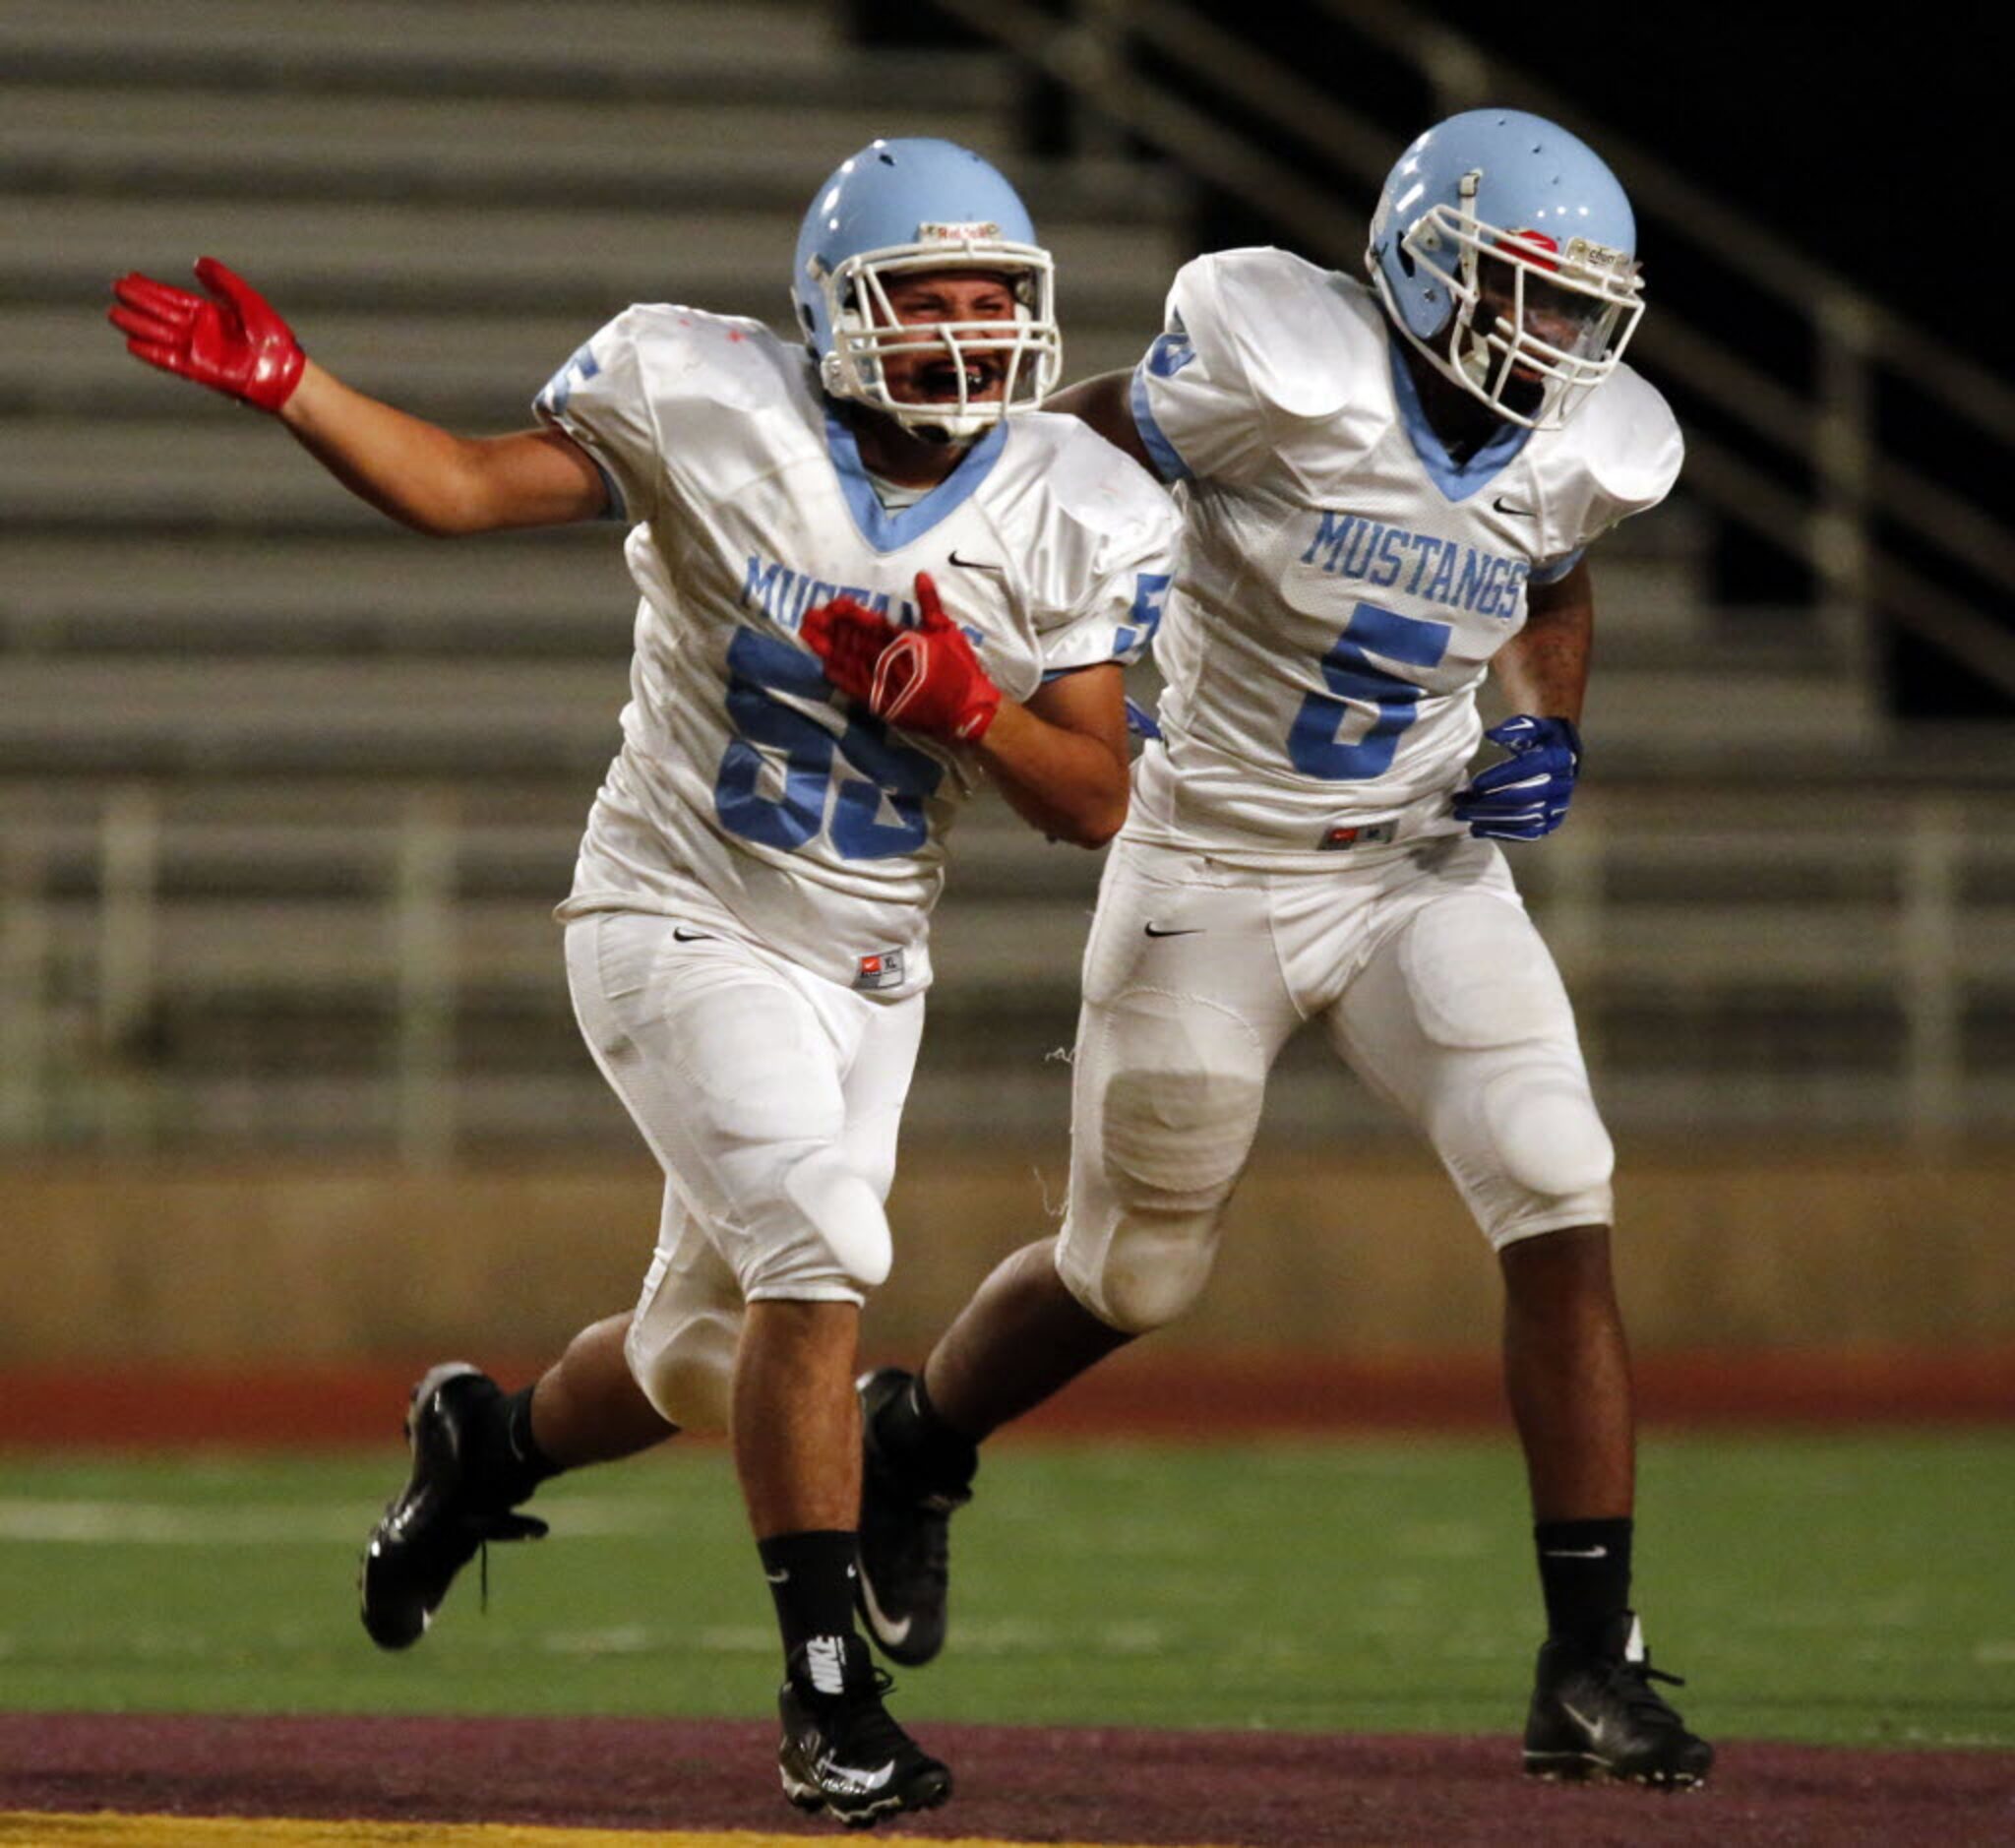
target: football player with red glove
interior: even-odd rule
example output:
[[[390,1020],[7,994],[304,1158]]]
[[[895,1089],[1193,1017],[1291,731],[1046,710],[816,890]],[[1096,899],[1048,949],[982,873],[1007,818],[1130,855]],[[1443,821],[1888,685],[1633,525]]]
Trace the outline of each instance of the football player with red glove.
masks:
[[[944,832],[984,768],[1018,811],[1052,836],[1092,847],[1117,832],[1129,801],[1121,676],[1158,621],[1176,520],[1158,484],[1079,422],[1040,410],[1061,366],[1050,259],[1008,182],[967,149],[896,138],[860,150],[813,195],[789,273],[803,341],[781,339],[761,322],[669,303],[637,303],[589,337],[535,399],[536,428],[465,438],[350,388],[312,358],[260,291],[213,257],[195,266],[200,293],[134,273],[117,281],[110,317],[139,360],[269,413],[347,487],[399,522],[439,536],[609,518],[631,528],[626,554],[640,595],[633,696],[563,903],[570,987],[587,1043],[668,1177],[659,1247],[634,1312],[593,1324],[539,1380],[514,1393],[460,1362],[424,1375],[409,1404],[410,1478],[370,1533],[359,1578],[364,1627],[385,1649],[411,1647],[481,1546],[544,1532],[519,1506],[559,1471],[635,1452],[683,1428],[726,1427],[782,1639],[780,1776],[790,1802],[856,1825],[946,1800],[951,1772],[896,1725],[854,1615],[860,1474],[855,1378],[860,1309],[894,1260],[885,1201],[931,976],[928,920],[943,882]],[[946,612],[936,585],[983,560]]]

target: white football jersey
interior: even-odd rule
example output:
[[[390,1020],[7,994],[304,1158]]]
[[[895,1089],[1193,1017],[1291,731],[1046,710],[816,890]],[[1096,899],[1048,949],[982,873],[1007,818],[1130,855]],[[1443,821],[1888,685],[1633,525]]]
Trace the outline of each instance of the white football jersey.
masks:
[[[1525,623],[1527,583],[1557,581],[1602,531],[1666,496],[1682,461],[1679,431],[1661,396],[1627,367],[1619,367],[1563,428],[1534,433],[1512,425],[1459,465],[1432,430],[1381,306],[1366,285],[1276,249],[1244,249],[1201,257],[1180,271],[1169,296],[1167,325],[1134,373],[1130,403],[1143,440],[1186,513],[1180,567],[1154,652],[1168,686],[1159,710],[1164,739],[1140,758],[1127,833],[1246,863],[1323,866],[1339,847],[1374,853],[1397,839],[1463,831],[1448,809],[1481,734],[1475,697],[1491,656]]]
[[[911,506],[891,513],[877,497],[850,432],[819,391],[808,356],[756,322],[668,305],[637,305],[596,334],[539,395],[536,414],[580,443],[608,477],[612,516],[633,522],[625,558],[641,592],[623,741],[589,818],[564,918],[611,908],[728,919],[760,944],[830,979],[896,999],[928,984],[927,916],[942,885],[946,829],[977,776],[970,751],[886,727],[841,698],[796,634],[806,609],[844,592],[899,621],[914,620],[914,577],[926,570],[1001,690],[1025,701],[1048,675],[1137,655],[1160,618],[1177,517],[1166,494],[1136,465],[1072,418],[1034,412],[1008,419],[973,446],[950,476]]]

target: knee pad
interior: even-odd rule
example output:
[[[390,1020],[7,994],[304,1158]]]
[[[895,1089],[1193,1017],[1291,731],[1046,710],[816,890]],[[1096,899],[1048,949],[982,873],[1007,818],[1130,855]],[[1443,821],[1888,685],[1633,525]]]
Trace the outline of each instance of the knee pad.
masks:
[[[732,1377],[741,1324],[740,1308],[702,1307],[683,1314],[673,1312],[654,1317],[641,1312],[634,1318],[625,1339],[625,1357],[631,1374],[655,1410],[686,1432],[724,1432],[730,1427]]]
[[[1082,1307],[1110,1326],[1128,1335],[1142,1335],[1176,1321],[1191,1307],[1208,1279],[1217,1247],[1216,1219],[1214,1215],[1167,1222],[1124,1217],[1105,1246],[1097,1271],[1088,1274],[1060,1256],[1059,1274]]]
[[[624,1355],[631,1375],[658,1414],[687,1431],[726,1430],[729,1423],[732,1373],[743,1314],[741,1292],[731,1269],[680,1198],[668,1189],[657,1248],[625,1334]]]
[[[747,1249],[736,1268],[745,1296],[749,1299],[860,1300],[885,1280],[892,1263],[892,1246],[885,1210],[874,1185],[829,1145],[822,1145],[792,1162],[781,1174],[777,1197],[765,1211],[752,1215]]]
[[[1190,1308],[1205,1285],[1214,1260],[1222,1211],[1245,1165],[1263,1098],[1263,1080],[1249,1073],[1135,1069],[1118,1072],[1105,1089],[1100,1125],[1110,1224],[1081,1248],[1068,1227],[1060,1257],[1060,1274],[1087,1309],[1123,1332],[1139,1334],[1173,1322]]]
[[[1608,1191],[1615,1158],[1580,1059],[1571,1007],[1547,948],[1524,913],[1506,901],[1481,893],[1441,899],[1416,915],[1397,943],[1408,997],[1422,1032],[1427,1087],[1421,1108],[1425,1127],[1495,1246],[1572,1222],[1606,1221],[1613,1209]]]
[[[1563,1199],[1606,1188],[1614,1170],[1614,1149],[1585,1080],[1576,1070],[1529,1069],[1500,1072],[1485,1085],[1482,1116],[1500,1171],[1529,1193]]]

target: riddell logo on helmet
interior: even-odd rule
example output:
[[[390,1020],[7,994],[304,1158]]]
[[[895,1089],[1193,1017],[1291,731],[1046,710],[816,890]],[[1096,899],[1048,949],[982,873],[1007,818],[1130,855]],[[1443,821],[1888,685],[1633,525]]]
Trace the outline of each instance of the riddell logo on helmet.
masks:
[[[1623,272],[1630,268],[1630,260],[1625,253],[1613,247],[1596,243],[1581,236],[1569,240],[1565,254],[1566,262],[1598,270]]]
[[[995,221],[950,222],[946,221],[925,221],[918,225],[916,242],[928,244],[960,244],[970,242],[1003,240],[1001,226]]]

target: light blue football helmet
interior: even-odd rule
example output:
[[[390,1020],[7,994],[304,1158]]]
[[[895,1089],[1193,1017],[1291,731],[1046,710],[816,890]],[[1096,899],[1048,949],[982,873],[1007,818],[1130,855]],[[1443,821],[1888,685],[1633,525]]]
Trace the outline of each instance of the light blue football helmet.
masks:
[[[1617,368],[1643,307],[1633,214],[1623,190],[1604,161],[1579,139],[1545,119],[1513,109],[1484,109],[1457,114],[1426,132],[1405,151],[1387,178],[1371,228],[1366,265],[1394,326],[1435,368],[1508,421],[1538,429],[1561,425]]]
[[[948,142],[932,139],[877,140],[842,163],[820,189],[800,228],[791,285],[797,311],[826,393],[863,403],[910,428],[957,442],[971,441],[1010,410],[1031,408],[1053,390],[1061,373],[1061,338],[1055,317],[1053,266],[1014,188],[980,155]],[[1016,303],[1014,320],[903,325],[891,310],[885,284],[891,275],[961,269],[1002,275],[1010,280]],[[885,357],[921,350],[948,355],[957,379],[956,398],[918,403],[891,398],[885,376]],[[967,358],[978,353],[1006,354],[1005,380],[1000,398],[974,399]]]

